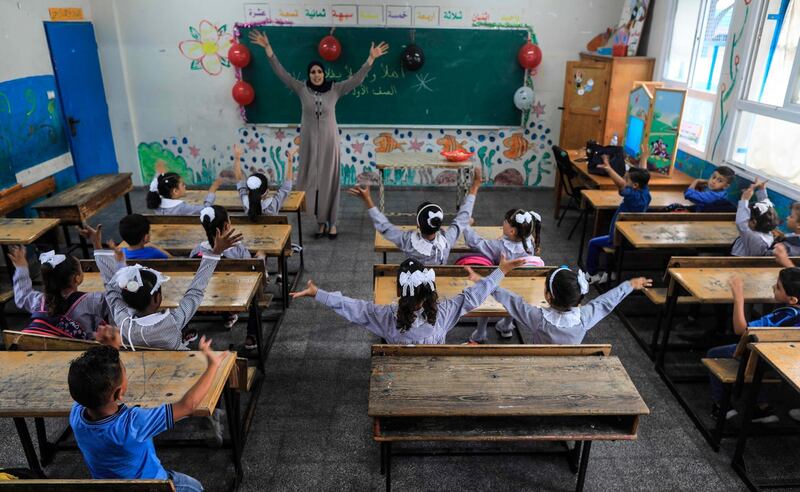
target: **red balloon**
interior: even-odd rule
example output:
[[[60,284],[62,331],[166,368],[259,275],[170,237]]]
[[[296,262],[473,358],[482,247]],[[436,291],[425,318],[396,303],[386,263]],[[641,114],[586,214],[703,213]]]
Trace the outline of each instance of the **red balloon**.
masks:
[[[327,35],[321,40],[318,46],[318,51],[321,57],[327,61],[335,61],[341,54],[342,50],[341,45],[338,39],[331,35]]]
[[[542,57],[541,49],[535,44],[529,41],[520,48],[518,55],[518,61],[523,68],[528,69],[535,69],[541,63]]]
[[[228,58],[231,63],[235,66],[240,68],[244,67],[249,64],[251,57],[249,50],[246,45],[238,43],[234,43],[230,48],[228,52]]]
[[[252,86],[248,82],[244,81],[237,81],[234,85],[232,89],[232,96],[235,101],[240,105],[245,106],[249,104],[253,101],[255,96],[255,92]]]

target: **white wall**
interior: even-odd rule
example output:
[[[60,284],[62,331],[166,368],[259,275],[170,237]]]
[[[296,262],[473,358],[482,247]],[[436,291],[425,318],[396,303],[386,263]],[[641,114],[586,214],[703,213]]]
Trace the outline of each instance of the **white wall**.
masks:
[[[230,89],[235,80],[233,68],[225,68],[216,77],[190,67],[191,62],[177,49],[180,42],[191,38],[188,27],[198,28],[203,18],[217,25],[226,24],[230,33],[235,22],[244,20],[244,1],[178,0],[167,2],[155,0],[91,0],[120,171],[131,171],[141,184],[142,166],[148,178],[155,157],[165,158],[174,165],[186,167],[185,175],[194,183],[208,183],[216,173],[230,165],[230,145],[243,140],[246,144],[256,134],[265,140],[253,149],[247,148],[246,162],[253,160],[269,174],[280,173],[281,162],[274,163],[268,154],[272,147],[285,146],[297,135],[296,128],[278,129],[243,124],[238,107],[230,98]],[[487,11],[495,20],[504,15],[519,15],[521,22],[533,26],[544,56],[534,81],[536,100],[546,108],[540,118],[533,117],[526,135],[520,127],[500,128],[495,131],[448,132],[473,147],[492,141],[501,162],[493,166],[491,178],[498,184],[553,185],[553,166],[549,147],[558,141],[561,112],[555,109],[562,104],[565,61],[574,59],[594,35],[618,22],[624,0],[571,1],[547,0],[535,1],[497,1],[488,6],[484,1],[466,0],[460,3],[442,1],[441,8],[460,7],[468,14]],[[371,138],[381,130],[343,129],[342,142],[343,165],[355,164],[351,176],[373,173],[368,152],[374,151]],[[507,148],[501,140],[519,132],[528,143],[528,150],[521,156],[505,157],[503,153]],[[435,140],[443,135],[438,128],[414,132],[414,137],[424,141],[423,150],[440,150]],[[399,184],[428,184],[418,177],[400,179]],[[398,139],[408,142],[407,130],[399,128]],[[385,2],[361,1],[361,5],[377,5]],[[313,5],[330,6],[327,2],[308,2]],[[351,145],[365,143],[361,151]],[[354,154],[357,158],[355,163],[347,162]]]

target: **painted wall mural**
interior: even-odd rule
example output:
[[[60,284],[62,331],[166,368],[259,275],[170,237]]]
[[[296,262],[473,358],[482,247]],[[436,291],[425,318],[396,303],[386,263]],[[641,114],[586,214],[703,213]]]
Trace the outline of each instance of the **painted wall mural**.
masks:
[[[222,72],[224,67],[230,67],[230,63],[226,56],[233,41],[233,35],[227,32],[227,24],[218,27],[207,20],[202,20],[197,27],[189,26],[189,31],[192,39],[181,41],[178,46],[182,55],[191,60],[190,66],[191,70],[204,70],[208,75],[217,76]]]

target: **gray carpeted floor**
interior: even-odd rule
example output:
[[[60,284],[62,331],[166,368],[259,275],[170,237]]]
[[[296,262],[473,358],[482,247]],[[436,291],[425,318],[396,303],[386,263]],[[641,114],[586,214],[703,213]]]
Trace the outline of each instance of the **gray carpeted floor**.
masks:
[[[379,473],[379,448],[371,439],[371,422],[367,415],[369,346],[378,340],[368,333],[349,325],[330,311],[306,298],[292,303],[268,359],[266,380],[243,455],[245,477],[241,490],[381,490],[384,480]],[[713,452],[657,375],[652,364],[615,315],[610,317],[589,332],[586,342],[611,343],[652,413],[641,421],[638,441],[594,444],[585,490],[744,490],[729,464],[734,442],[727,440],[720,454]],[[562,456],[526,455],[427,457],[401,457],[394,460],[393,479],[395,490],[573,490],[574,478]],[[339,240],[313,239],[313,216],[305,216],[306,273],[303,280],[311,278],[327,290],[340,290],[351,297],[372,298],[371,267],[381,257],[372,251],[374,230],[360,202],[343,194]],[[538,210],[543,217],[543,257],[549,265],[575,264],[579,241],[565,239],[575,216],[573,212],[559,229],[552,218],[552,191],[509,190],[480,192],[474,216],[480,225],[499,225],[505,209],[517,206]],[[232,473],[228,450],[201,448],[169,448],[158,451],[165,466],[196,476],[210,490],[224,490]],[[390,191],[389,209],[413,209],[423,199],[434,200],[451,209],[456,197],[452,191]],[[0,419],[0,435],[6,437],[0,451],[0,465],[24,467],[25,463],[13,425],[8,419]],[[88,476],[80,456],[76,451],[61,451],[46,472],[55,477]],[[115,223],[124,212],[120,201],[97,217],[110,237],[116,236]],[[238,326],[232,336],[209,324],[208,331],[220,340],[243,338],[244,326]],[[797,464],[796,446],[769,457],[770,463],[786,460]],[[473,327],[464,324],[452,332],[448,342],[462,343]],[[134,208],[143,210],[143,192],[134,193]],[[699,410],[707,414],[710,404],[704,401],[700,388]],[[25,319],[19,316],[11,321],[17,326]]]

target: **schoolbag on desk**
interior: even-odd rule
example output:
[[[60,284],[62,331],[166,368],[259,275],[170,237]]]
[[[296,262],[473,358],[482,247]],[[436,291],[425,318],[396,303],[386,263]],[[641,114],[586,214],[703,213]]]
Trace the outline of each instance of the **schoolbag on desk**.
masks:
[[[52,316],[48,313],[43,301],[39,311],[31,313],[31,321],[27,328],[23,329],[22,332],[26,333],[49,336],[56,336],[87,340],[92,339],[84,330],[77,321],[73,320],[70,316],[76,305],[82,301],[86,294],[82,292],[74,292],[67,298],[67,302],[70,306],[64,314]]]

